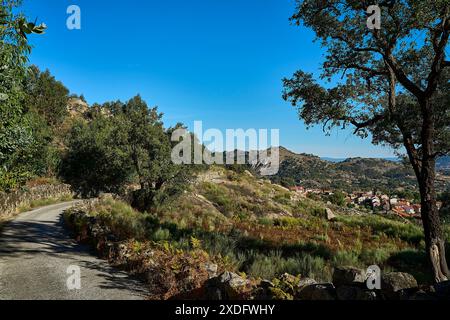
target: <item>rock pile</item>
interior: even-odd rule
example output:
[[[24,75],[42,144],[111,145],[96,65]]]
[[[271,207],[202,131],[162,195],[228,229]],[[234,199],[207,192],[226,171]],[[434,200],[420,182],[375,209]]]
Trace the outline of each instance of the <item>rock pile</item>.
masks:
[[[393,272],[387,273],[381,277],[381,289],[377,290],[368,289],[366,282],[367,278],[365,272],[357,268],[351,267],[340,267],[335,269],[332,283],[318,283],[313,279],[296,277],[286,274],[272,281],[264,280],[252,285],[250,281],[246,280],[235,274],[225,273],[207,283],[206,298],[220,300],[235,299],[244,297],[259,300],[303,300],[308,301],[319,300],[361,300],[365,301],[382,300],[427,300],[450,299],[450,281],[429,287],[420,287],[412,275],[400,272]],[[247,291],[243,295],[243,289]],[[253,286],[249,291],[249,286]]]

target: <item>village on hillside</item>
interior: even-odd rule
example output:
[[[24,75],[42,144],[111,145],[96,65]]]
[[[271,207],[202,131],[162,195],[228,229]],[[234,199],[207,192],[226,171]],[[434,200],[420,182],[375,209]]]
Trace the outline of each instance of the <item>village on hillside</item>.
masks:
[[[413,200],[402,198],[396,195],[390,196],[378,191],[360,191],[348,193],[343,191],[342,193],[344,197],[345,205],[350,208],[365,208],[371,210],[375,213],[393,213],[404,218],[420,218],[421,210],[421,205]],[[303,197],[315,197],[313,196],[324,198],[334,195],[335,191],[324,189],[306,188],[302,186],[294,186],[289,188],[292,191]],[[439,210],[442,205],[442,202],[437,201],[437,206]]]

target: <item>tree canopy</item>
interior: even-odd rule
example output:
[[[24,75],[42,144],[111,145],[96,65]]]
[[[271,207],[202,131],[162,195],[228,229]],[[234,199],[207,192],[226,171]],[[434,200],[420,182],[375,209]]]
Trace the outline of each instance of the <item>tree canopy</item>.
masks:
[[[31,174],[29,166],[29,161],[32,156],[32,151],[36,145],[32,132],[31,119],[25,115],[26,110],[24,102],[25,95],[23,88],[23,82],[27,73],[27,68],[26,64],[28,55],[31,49],[27,41],[27,35],[33,33],[44,33],[45,25],[38,25],[27,21],[23,15],[14,13],[14,8],[19,5],[21,1],[3,0],[0,9],[0,179],[0,189],[8,189],[14,187],[22,181],[27,179]]]
[[[147,210],[182,191],[190,176],[190,166],[176,165],[172,163],[170,134],[171,130],[163,128],[162,115],[156,108],[149,108],[139,95],[124,103],[118,101],[93,106],[89,116],[90,120],[80,119],[73,128],[67,140],[68,151],[63,161],[62,173],[66,180],[79,189],[81,193],[95,195],[101,192],[122,192],[126,185],[138,184],[134,195],[134,205],[139,208]]]

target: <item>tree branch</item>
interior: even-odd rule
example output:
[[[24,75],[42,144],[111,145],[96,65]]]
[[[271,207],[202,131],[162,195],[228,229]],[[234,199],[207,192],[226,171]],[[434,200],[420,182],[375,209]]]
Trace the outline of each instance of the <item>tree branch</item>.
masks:
[[[434,33],[432,43],[433,41],[433,47],[435,52],[435,56],[431,67],[431,71],[428,77],[428,83],[427,87],[425,91],[425,96],[430,97],[436,89],[439,78],[443,68],[446,62],[444,61],[445,55],[445,48],[448,43],[450,31],[450,25],[449,20],[446,16],[440,24],[442,27],[441,29],[437,28]]]
[[[384,54],[385,61],[392,70],[396,76],[397,80],[409,91],[415,96],[419,99],[422,99],[424,92],[420,87],[410,80],[404,72],[403,70],[391,53],[386,53],[388,54]]]
[[[346,65],[346,68],[355,69],[367,72],[374,76],[375,75],[387,75],[387,72],[385,71],[377,70],[369,67],[363,66],[357,64],[351,63],[353,64]]]
[[[423,90],[417,85],[409,79],[405,73],[392,54],[393,47],[395,46],[396,40],[394,37],[389,44],[385,40],[381,39],[379,30],[374,30],[373,35],[379,44],[380,47],[385,50],[380,52],[382,55],[384,60],[388,67],[390,67],[394,73],[398,81],[409,91],[415,96],[419,99],[423,99],[422,98],[424,94]]]
[[[384,119],[384,115],[379,114],[368,120],[361,122],[357,121],[355,118],[351,117],[343,117],[337,120],[348,122],[352,124],[355,128],[354,134],[355,134],[360,130],[367,127],[371,126]]]

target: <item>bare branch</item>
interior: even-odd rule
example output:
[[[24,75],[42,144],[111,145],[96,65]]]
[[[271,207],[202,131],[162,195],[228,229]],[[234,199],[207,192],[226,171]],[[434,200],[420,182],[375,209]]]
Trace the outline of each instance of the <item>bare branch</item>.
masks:
[[[354,134],[355,134],[360,130],[364,128],[369,127],[384,119],[384,115],[379,114],[368,120],[361,122],[352,117],[343,117],[339,119],[338,120],[351,123],[355,128]]]

